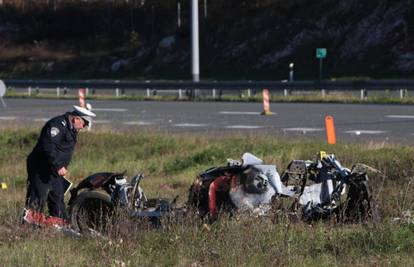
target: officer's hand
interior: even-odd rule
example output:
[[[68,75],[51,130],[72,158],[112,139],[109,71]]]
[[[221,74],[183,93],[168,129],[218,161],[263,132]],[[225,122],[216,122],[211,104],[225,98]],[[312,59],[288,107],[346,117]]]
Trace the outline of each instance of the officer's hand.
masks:
[[[68,172],[68,171],[65,167],[61,167],[58,171],[58,174],[61,176],[65,176]]]

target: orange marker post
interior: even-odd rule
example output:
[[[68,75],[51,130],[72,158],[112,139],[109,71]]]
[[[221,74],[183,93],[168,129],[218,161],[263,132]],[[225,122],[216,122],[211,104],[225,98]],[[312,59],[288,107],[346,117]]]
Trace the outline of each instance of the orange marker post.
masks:
[[[262,96],[263,94],[263,112],[260,114],[265,115],[269,115],[273,114],[270,110],[270,106],[269,102],[270,98],[269,90],[267,89],[263,89]]]
[[[326,116],[325,118],[326,130],[327,136],[327,140],[328,144],[336,144],[336,137],[334,123],[334,118],[331,116]]]
[[[86,107],[85,96],[85,90],[84,88],[80,88],[78,91],[79,101],[79,106],[84,108]]]

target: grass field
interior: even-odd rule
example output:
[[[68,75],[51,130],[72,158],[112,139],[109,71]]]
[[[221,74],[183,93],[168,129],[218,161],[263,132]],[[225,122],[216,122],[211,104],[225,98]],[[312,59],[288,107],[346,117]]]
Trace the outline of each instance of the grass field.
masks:
[[[359,161],[378,169],[382,173],[370,173],[370,184],[373,196],[375,216],[374,220],[359,224],[324,222],[307,224],[282,218],[250,218],[242,215],[231,218],[222,217],[213,225],[205,225],[196,219],[189,217],[176,222],[166,222],[161,229],[151,229],[146,225],[135,223],[127,219],[106,237],[76,239],[57,233],[50,229],[33,229],[19,224],[23,206],[26,180],[25,158],[32,148],[38,135],[39,129],[12,129],[0,131],[0,176],[10,188],[0,191],[0,266],[310,266],[414,266],[414,221],[410,214],[414,213],[414,149],[410,147],[397,147],[371,143],[363,145],[340,144],[333,146],[318,142],[301,140],[297,141],[286,140],[267,135],[246,136],[169,135],[160,133],[135,131],[126,133],[106,132],[82,133],[70,169],[71,180],[78,183],[84,176],[97,172],[126,170],[129,177],[141,171],[147,176],[142,185],[148,196],[172,198],[179,194],[179,205],[185,203],[189,186],[196,174],[209,167],[225,164],[227,158],[240,158],[243,152],[251,152],[264,159],[266,163],[275,164],[281,173],[291,159],[313,159],[319,150],[334,153],[344,166],[350,167]]]

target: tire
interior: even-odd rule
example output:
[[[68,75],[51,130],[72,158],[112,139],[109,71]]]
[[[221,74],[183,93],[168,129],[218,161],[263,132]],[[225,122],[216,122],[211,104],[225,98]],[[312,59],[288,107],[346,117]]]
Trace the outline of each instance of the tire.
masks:
[[[101,232],[105,232],[110,225],[113,218],[114,207],[111,201],[111,197],[107,194],[103,192],[99,191],[91,190],[93,191],[85,191],[80,193],[73,202],[69,208],[70,214],[70,219],[73,229],[82,233],[86,233],[94,231]]]

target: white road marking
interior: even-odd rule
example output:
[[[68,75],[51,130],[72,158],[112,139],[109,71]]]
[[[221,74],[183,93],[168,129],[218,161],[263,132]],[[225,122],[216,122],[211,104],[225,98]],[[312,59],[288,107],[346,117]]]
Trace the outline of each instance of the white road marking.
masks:
[[[353,130],[349,131],[345,131],[345,133],[353,134],[357,135],[366,134],[381,134],[386,133],[389,131],[375,130]]]
[[[0,120],[16,120],[16,117],[2,116],[1,115]]]
[[[129,122],[124,122],[124,124],[129,125],[139,125],[143,126],[148,125],[152,125],[156,124],[153,122],[137,121],[131,121]]]
[[[228,125],[230,126],[226,126],[225,128],[232,129],[256,129],[263,128],[263,126],[249,125]]]
[[[107,124],[112,122],[108,120],[107,120],[93,120],[92,122],[96,124]],[[46,122],[50,120],[50,118],[36,118],[32,121],[39,122]]]
[[[50,118],[35,118],[34,121],[37,122],[46,122],[50,120]]]
[[[180,127],[203,127],[208,125],[206,124],[197,124],[187,123],[183,123],[181,124],[173,124],[173,126]]]
[[[283,131],[292,132],[304,132],[302,133],[311,132],[319,132],[325,130],[321,128],[301,128],[297,127],[299,128],[283,128]]]
[[[405,119],[414,119],[414,115],[388,115],[384,117],[390,118],[394,118]]]
[[[259,115],[262,113],[258,112],[250,112],[234,111],[220,111],[219,114],[232,115]]]
[[[99,124],[107,124],[112,122],[108,120],[107,120],[93,120],[92,123]]]
[[[128,109],[118,108],[92,108],[92,111],[102,111],[117,112],[126,112],[127,110]]]

